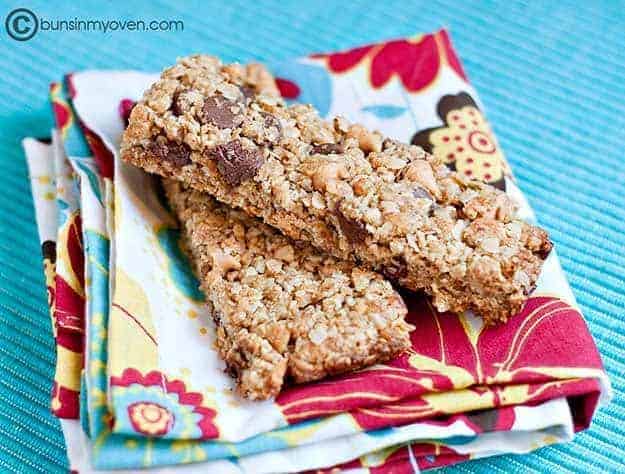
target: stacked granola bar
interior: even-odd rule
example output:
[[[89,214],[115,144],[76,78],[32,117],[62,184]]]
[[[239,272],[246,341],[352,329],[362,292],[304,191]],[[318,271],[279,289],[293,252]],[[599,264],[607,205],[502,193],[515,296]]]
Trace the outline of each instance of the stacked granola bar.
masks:
[[[264,399],[278,394],[286,377],[298,384],[389,360],[410,347],[409,331],[413,328],[405,322],[406,308],[401,298],[380,275],[323,253],[306,243],[296,243],[272,228],[238,210],[229,207],[202,193],[173,180],[165,180],[164,185],[169,202],[181,223],[186,246],[191,256],[203,290],[214,309],[217,347],[230,372],[236,379],[239,392],[249,399]]]

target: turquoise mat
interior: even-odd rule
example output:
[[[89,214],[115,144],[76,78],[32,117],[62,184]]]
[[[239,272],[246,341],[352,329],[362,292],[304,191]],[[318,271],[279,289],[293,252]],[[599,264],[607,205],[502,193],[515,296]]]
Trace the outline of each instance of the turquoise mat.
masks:
[[[625,3],[613,2],[459,2],[448,0],[415,2],[338,2],[258,1],[198,2],[182,12],[181,1],[148,1],[141,7],[125,2],[115,6],[98,1],[74,2],[61,6],[58,1],[2,2],[1,25],[9,11],[24,6],[49,19],[184,19],[184,33],[127,32],[40,32],[32,39],[22,43],[11,40],[2,28],[0,39],[0,249],[0,471],[61,473],[67,470],[63,441],[58,422],[48,413],[48,399],[54,361],[36,228],[25,163],[19,142],[24,135],[47,136],[52,122],[46,98],[48,83],[67,71],[88,68],[123,68],[157,70],[177,57],[194,52],[216,53],[227,60],[275,60],[354,45],[448,27],[468,74],[479,92],[502,145],[541,222],[550,231],[576,295],[602,353],[617,396],[611,405],[599,412],[590,430],[579,435],[572,444],[545,448],[526,456],[508,456],[472,462],[447,470],[451,472],[599,472],[623,470],[625,449],[625,173],[622,162],[625,139]]]

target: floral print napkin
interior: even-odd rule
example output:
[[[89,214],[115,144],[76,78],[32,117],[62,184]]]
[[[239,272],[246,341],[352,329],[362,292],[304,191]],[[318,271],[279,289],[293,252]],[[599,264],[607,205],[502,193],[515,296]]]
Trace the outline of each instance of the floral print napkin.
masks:
[[[72,75],[51,88],[56,127],[52,145],[30,140],[25,142],[44,258],[58,357],[52,404],[56,416],[71,419],[81,413],[82,425],[68,420],[64,425],[72,467],[80,470],[133,468],[194,463],[184,469],[215,472],[277,472],[341,467],[387,473],[399,469],[426,469],[473,458],[509,452],[525,452],[550,443],[565,441],[589,425],[598,403],[608,401],[610,389],[601,361],[554,253],[546,261],[538,286],[522,312],[505,325],[486,328],[474,314],[437,313],[424,297],[406,293],[410,322],[418,328],[412,333],[412,350],[391,362],[356,373],[285,390],[278,398],[263,403],[242,401],[231,392],[232,384],[212,346],[211,316],[178,243],[179,230],[163,203],[156,179],[119,161],[117,152],[126,113],[156,76],[132,72],[87,71]],[[445,31],[272,65],[283,97],[314,104],[323,116],[340,114],[401,140],[410,141],[441,157],[451,168],[504,189],[518,202],[522,217],[533,220],[533,214],[516,183]]]

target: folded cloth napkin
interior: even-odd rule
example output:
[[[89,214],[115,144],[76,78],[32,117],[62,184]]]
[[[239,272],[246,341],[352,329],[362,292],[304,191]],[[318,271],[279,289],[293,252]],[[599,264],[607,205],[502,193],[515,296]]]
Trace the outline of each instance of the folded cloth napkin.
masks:
[[[600,358],[553,251],[549,256],[537,287],[522,312],[502,326],[486,327],[472,314],[437,313],[422,295],[404,294],[409,310],[408,320],[418,328],[411,334],[412,350],[388,364],[283,391],[274,401],[251,402],[238,399],[212,344],[214,337],[210,314],[179,245],[179,231],[164,202],[156,179],[121,162],[117,153],[126,113],[157,76],[133,72],[87,71],[67,76],[64,83],[53,84],[51,96],[56,124],[52,146],[29,139],[25,141],[56,335],[58,360],[52,406],[59,417],[76,418],[84,355],[80,408],[82,427],[74,420],[63,423],[71,466],[79,470],[132,468],[192,463],[184,469],[215,472],[279,472],[340,467],[381,472],[424,469],[506,452],[525,452],[550,443],[565,441],[589,425],[597,405],[608,401],[611,389]],[[322,115],[341,115],[403,141],[412,141],[444,159],[451,168],[504,189],[517,201],[522,218],[533,220],[532,212],[516,184],[445,31],[276,64],[271,68],[283,97],[314,104]],[[56,239],[56,271],[51,250]]]
[[[31,178],[39,235],[44,261],[44,268],[52,326],[56,345],[57,358],[51,405],[52,413],[61,418],[73,418],[78,417],[80,385],[80,374],[83,364],[84,316],[85,305],[84,296],[84,261],[78,191],[79,183],[69,163],[65,158],[61,143],[58,136],[53,145],[38,141],[25,141]],[[43,155],[44,148],[49,148],[49,152]],[[42,156],[46,159],[34,159]]]

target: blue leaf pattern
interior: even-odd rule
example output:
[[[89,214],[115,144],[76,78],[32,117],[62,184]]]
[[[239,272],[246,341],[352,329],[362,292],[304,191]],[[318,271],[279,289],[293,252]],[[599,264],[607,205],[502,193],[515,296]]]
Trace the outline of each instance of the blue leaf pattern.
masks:
[[[325,117],[329,112],[332,99],[332,86],[330,76],[327,70],[321,66],[313,65],[290,61],[285,63],[275,64],[270,67],[276,77],[284,78],[294,82],[300,88],[301,92],[300,96],[296,100],[300,103],[311,103],[319,112],[320,116]]]
[[[366,106],[361,109],[362,112],[367,112],[373,114],[378,117],[384,119],[389,119],[398,117],[405,113],[408,109],[405,107],[398,106],[387,104],[380,105],[374,105]]]

